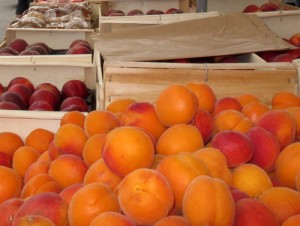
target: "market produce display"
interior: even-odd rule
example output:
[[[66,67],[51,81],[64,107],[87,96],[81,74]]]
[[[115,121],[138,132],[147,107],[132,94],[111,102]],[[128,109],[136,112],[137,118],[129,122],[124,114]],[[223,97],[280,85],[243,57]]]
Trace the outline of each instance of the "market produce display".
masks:
[[[265,12],[276,11],[280,9],[279,5],[276,3],[270,2],[266,2],[259,6],[254,4],[249,5],[244,8],[242,12],[245,13],[261,12]]]

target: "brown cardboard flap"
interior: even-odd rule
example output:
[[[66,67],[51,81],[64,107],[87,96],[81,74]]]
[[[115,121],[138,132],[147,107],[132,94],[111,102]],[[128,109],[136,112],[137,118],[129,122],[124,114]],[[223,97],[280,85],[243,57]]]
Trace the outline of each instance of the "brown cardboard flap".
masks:
[[[263,51],[289,49],[293,47],[274,33],[262,22],[260,18],[253,14],[233,13],[229,13],[220,16],[204,18],[153,26],[126,31],[114,32],[104,34],[100,34],[92,37],[95,42],[95,48],[98,48],[105,60],[142,61],[148,61],[187,58],[217,56],[239,54]]]

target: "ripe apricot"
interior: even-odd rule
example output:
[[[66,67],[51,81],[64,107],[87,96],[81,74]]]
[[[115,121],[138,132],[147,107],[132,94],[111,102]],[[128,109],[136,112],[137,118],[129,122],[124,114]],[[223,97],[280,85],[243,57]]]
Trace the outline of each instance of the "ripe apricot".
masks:
[[[248,104],[244,106],[243,105],[242,112],[243,114],[251,120],[251,121],[256,122],[259,117],[266,112],[270,110],[270,107],[267,105],[263,103],[259,102],[253,102]]]
[[[53,132],[46,129],[40,128],[38,128],[33,130],[26,136],[25,141],[25,145],[30,146],[36,149],[38,152],[42,153],[46,151],[48,149],[49,145],[53,139],[54,138],[54,134]]]
[[[236,97],[237,101],[238,100],[242,107],[243,107],[248,104],[250,103],[257,102],[261,102],[260,98],[254,95],[254,94],[249,93],[245,93],[243,94],[242,94]]]
[[[63,116],[60,121],[60,126],[65,125],[63,124],[68,124],[68,123],[77,125],[83,128],[84,128],[85,114],[83,112],[75,111],[69,111],[71,112],[66,112]]]
[[[120,125],[119,119],[112,113],[107,111],[98,110],[94,110],[94,111],[89,112],[86,116],[84,124],[84,129],[86,133],[87,136],[89,137],[95,134],[105,134],[117,127],[121,126]]]
[[[151,134],[153,137],[154,135],[155,140],[158,140],[161,135],[167,128],[166,126],[162,124],[157,115],[155,110],[154,105],[148,102],[136,102],[134,103],[129,105],[125,111],[122,115],[120,119],[120,122],[121,126],[133,126],[141,128],[145,130]]]
[[[79,126],[72,124],[65,124],[59,128],[55,134],[54,139],[54,145],[58,150],[61,154],[73,154],[81,157],[82,155],[83,149],[86,142],[88,138],[86,135],[84,130]]]
[[[276,93],[272,96],[271,104],[273,109],[279,109],[277,108],[285,109],[289,107],[300,107],[300,98],[295,94],[291,92],[285,91],[281,91]]]
[[[52,140],[52,141],[49,145],[47,152],[48,152],[49,160],[53,161],[54,160],[59,156],[62,154],[55,145],[54,142],[54,140]]]
[[[46,161],[37,161],[33,163],[32,163],[27,169],[25,173],[24,178],[23,180],[25,184],[34,176],[40,174],[46,174],[48,173],[49,165],[50,167],[50,162]]]
[[[214,128],[214,132],[215,134],[221,131],[226,130],[233,130],[241,132],[246,132],[251,128],[255,125],[254,124],[250,119],[243,115],[240,111],[234,110],[228,109],[230,110],[224,110],[216,115],[214,118],[215,119]]]
[[[15,133],[9,132],[1,132],[0,135],[0,140],[1,152],[3,152],[5,153],[12,159],[14,152],[20,147],[24,145],[24,142],[20,136]]]
[[[83,159],[87,166],[91,166],[93,163],[102,158],[102,146],[104,141],[105,135],[106,134],[97,134],[90,136],[87,140],[84,146],[82,154]]]
[[[1,180],[0,185],[0,204],[4,201],[9,199],[12,198],[19,197],[21,193],[22,186],[22,182],[21,178],[17,172],[16,170],[4,166],[0,166],[0,176]]]
[[[28,215],[21,217],[14,221],[14,225],[16,226],[20,225],[18,226],[55,226],[55,224],[49,219],[43,216],[39,215]]]
[[[109,211],[118,212],[120,211],[120,208],[117,197],[114,195],[108,186],[104,184],[99,182],[100,183],[93,183],[86,185],[79,189],[74,193],[72,198],[70,201],[68,211],[68,216],[70,225],[75,226],[87,226],[91,223],[93,219],[101,213]]]
[[[136,169],[141,168],[148,168],[152,166],[154,160],[154,156],[155,152],[154,145],[149,135],[142,130],[138,128],[129,126],[123,126],[114,129],[107,134],[105,138],[102,150],[102,157],[104,161],[110,170],[118,176],[123,177]]]
[[[87,166],[82,159],[78,156],[70,154],[65,154],[60,156],[56,159],[50,163],[48,174],[56,181],[61,188],[65,188],[73,184],[78,183],[82,183],[86,172],[88,168]]]
[[[163,174],[167,179],[171,186],[174,194],[174,200],[175,204],[174,209],[175,213],[180,214],[182,213],[182,202],[185,191],[190,182],[196,177],[200,175],[208,175],[209,172],[204,163],[194,155],[188,152],[183,152],[176,154],[167,156],[160,161],[157,166],[156,170]]]
[[[176,226],[190,226],[189,222],[182,216],[172,215],[173,216],[168,216],[163,218],[155,223],[153,226],[171,226],[169,225]]]
[[[162,218],[167,216],[169,212],[173,206],[174,201],[174,197],[172,189],[169,183],[165,177],[159,172],[155,170],[151,169],[142,168],[136,170],[125,176],[121,182],[118,187],[118,197],[121,209],[124,214],[133,220],[136,224],[143,225],[152,225]]]
[[[189,123],[193,118],[197,110],[198,105],[196,96],[191,90],[184,86],[179,84],[174,84],[167,87],[161,91],[155,101],[155,108],[157,115],[159,119],[163,124],[167,126],[171,126],[180,123]]]
[[[106,106],[106,110],[113,113],[124,113],[127,107],[131,104],[137,102],[133,99],[127,98],[120,98],[116,99],[111,102]]]
[[[300,193],[297,191],[290,188],[284,187],[272,187],[261,194],[258,198],[260,200],[274,213],[280,224],[282,223],[290,217],[295,215],[300,214]]]
[[[290,217],[284,221],[282,222],[281,226],[296,226],[300,225],[300,214],[296,215]]]
[[[182,152],[193,152],[203,147],[204,145],[201,133],[200,132],[195,126],[188,124],[177,124],[168,128],[160,137],[156,144],[156,153],[158,154],[169,155],[176,154]]]
[[[270,188],[274,186],[273,185],[270,178],[266,172],[261,168],[258,166],[254,164],[247,163],[241,165],[237,167],[232,170],[232,186],[244,192],[251,197],[255,198]]]
[[[39,153],[35,148],[28,146],[22,146],[16,150],[13,156],[12,165],[13,169],[15,169],[19,174],[23,179],[24,177],[26,172],[29,167],[37,160],[40,155],[40,151]]]
[[[15,214],[19,208],[24,202],[24,199],[22,199],[18,197],[14,198],[11,198],[4,201],[0,204],[0,221],[2,226],[12,226],[12,222]]]
[[[136,226],[136,224],[128,217],[123,214],[115,212],[109,211],[108,211],[100,214],[93,219],[89,225],[90,226],[100,226],[98,225],[105,226],[115,225],[120,226]]]
[[[84,186],[84,184],[82,183],[75,183],[77,184],[73,184],[63,189],[59,192],[59,195],[65,200],[68,205],[69,205],[70,202],[75,192]]]
[[[194,180],[188,186],[183,198],[183,216],[187,219],[191,226],[202,225],[212,225],[232,226],[234,222],[235,210],[235,204],[229,188],[228,187],[225,182],[217,178],[213,178],[205,175],[201,175],[193,179]]]
[[[216,96],[213,90],[208,84],[195,82],[190,82],[186,84],[186,87],[192,91],[195,95],[197,99],[198,104],[198,108],[202,108],[206,109],[209,113],[212,113],[213,112],[214,104],[216,100]]]
[[[290,107],[286,108],[286,111],[290,113],[291,113],[291,115],[295,118],[296,122],[296,137],[299,141],[300,139],[300,107]]]
[[[84,181],[83,182],[84,184],[88,184],[96,182],[101,182],[109,186],[112,191],[116,188],[119,183],[121,182],[122,178],[111,171],[107,166],[102,158],[98,160],[89,167],[84,177]]]

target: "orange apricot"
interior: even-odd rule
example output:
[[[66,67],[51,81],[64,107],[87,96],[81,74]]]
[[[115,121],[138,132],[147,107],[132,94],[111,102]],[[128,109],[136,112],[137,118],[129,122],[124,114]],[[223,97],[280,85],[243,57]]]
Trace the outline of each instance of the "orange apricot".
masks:
[[[198,104],[198,108],[202,108],[206,109],[209,113],[212,113],[213,112],[214,104],[216,100],[216,96],[213,90],[208,84],[204,83],[192,82],[190,82],[186,84],[186,87],[192,91],[195,95],[197,99]]]
[[[290,107],[300,107],[300,98],[295,94],[291,92],[285,91],[281,91],[276,93],[272,96],[271,105],[272,103],[272,108],[277,109],[279,108],[284,109]]]
[[[75,111],[69,111],[71,112],[66,112],[63,116],[60,121],[60,126],[64,125],[65,124],[74,124],[79,126],[83,128],[84,128],[85,114],[83,112]]]
[[[0,176],[1,180],[0,185],[0,204],[4,201],[9,199],[12,198],[19,197],[21,193],[22,186],[22,182],[21,178],[17,172],[16,170],[4,166],[0,166]]]
[[[154,145],[149,135],[142,130],[138,128],[129,126],[123,126],[115,129],[111,131],[106,135],[103,146],[102,151],[102,157],[104,161],[110,170],[118,176],[123,177],[136,169],[141,168],[148,168],[152,166],[154,160],[154,156],[155,152]]]
[[[176,154],[182,152],[193,152],[203,147],[204,147],[202,136],[200,132],[194,125],[186,124],[177,124],[168,128],[160,137],[156,144],[156,153],[158,154],[169,155]]]
[[[164,217],[166,217],[173,206],[174,202],[174,197],[172,189],[169,183],[165,177],[159,172],[155,170],[151,169],[142,168],[136,170],[125,176],[121,182],[118,187],[118,198],[122,212],[136,223],[140,225],[152,225]]]
[[[193,118],[197,110],[198,105],[196,96],[191,90],[184,86],[179,84],[173,84],[161,91],[155,101],[155,108],[157,115],[159,119],[163,124],[167,126],[171,126],[180,123],[189,123]]]
[[[188,186],[183,198],[182,211],[183,209],[183,216],[187,219],[191,226],[202,225],[213,225],[232,226],[234,222],[235,212],[235,204],[229,188],[224,181],[217,178],[213,178],[209,176],[204,175],[200,175],[193,180]]]
[[[68,205],[69,205],[70,202],[75,192],[84,186],[84,184],[82,183],[75,183],[77,184],[73,184],[63,189],[59,192],[59,195],[65,200]]]
[[[12,223],[14,216],[18,210],[20,206],[24,203],[24,199],[22,199],[18,197],[14,198],[11,198],[4,201],[0,204],[0,221],[2,226],[12,226]]]
[[[300,214],[298,214],[293,216],[292,216],[288,218],[284,221],[282,222],[281,226],[296,226],[300,225]]]
[[[128,98],[120,98],[116,99],[111,102],[106,106],[106,110],[113,113],[124,113],[127,107],[131,104],[136,102],[135,100]]]
[[[270,107],[267,105],[263,103],[259,102],[253,102],[248,104],[244,106],[243,105],[242,112],[243,114],[251,120],[251,121],[256,122],[259,117],[266,112],[270,110]]]
[[[48,173],[49,165],[50,167],[50,162],[46,161],[37,161],[33,163],[27,168],[27,169],[24,176],[24,183],[26,184],[30,179],[36,175],[41,174],[46,174]]]
[[[54,139],[54,145],[58,150],[61,154],[73,154],[78,156],[82,156],[83,149],[86,142],[88,138],[85,133],[84,129],[79,126],[72,124],[65,124],[59,128],[55,134]]]
[[[48,174],[56,181],[61,188],[65,188],[73,184],[79,183],[83,183],[83,180],[86,172],[88,168],[87,166],[82,159],[78,156],[70,154],[65,154],[60,156],[56,159],[50,163]]]
[[[120,226],[136,226],[136,224],[128,217],[123,214],[115,212],[109,211],[101,213],[93,219],[89,225],[90,226],[100,226],[98,225],[105,226],[115,225]]]
[[[56,159],[56,158],[62,154],[55,145],[54,142],[54,140],[52,140],[52,141],[49,145],[47,152],[48,152],[49,159],[52,161]]]
[[[290,188],[284,187],[272,187],[261,194],[258,198],[260,200],[274,213],[280,224],[292,216],[300,214],[300,193],[297,191]]]
[[[25,141],[25,145],[30,146],[34,148],[39,152],[42,153],[48,150],[49,145],[53,139],[54,138],[54,134],[53,132],[46,129],[40,128],[38,128],[33,130],[26,136]]]
[[[261,102],[260,98],[253,94],[247,93],[243,93],[245,94],[242,94],[236,97],[237,101],[238,100],[242,107],[243,107],[248,104],[250,103],[257,102]]]
[[[291,113],[291,115],[295,118],[296,122],[296,136],[299,141],[300,139],[300,107],[290,107],[286,108],[286,111],[290,113]]]
[[[24,145],[24,142],[20,136],[15,133],[9,132],[1,132],[0,135],[0,142],[1,152],[3,152],[5,153],[12,159],[14,152],[20,147]]]
[[[14,221],[14,225],[17,226],[55,226],[55,225],[51,220],[46,217],[39,215],[28,215],[21,217]]]
[[[49,156],[49,151],[44,151],[46,152],[41,153],[37,160],[35,161],[41,161],[50,162],[51,160]],[[51,142],[50,145],[51,147]]]
[[[168,216],[163,218],[155,223],[153,226],[171,226],[169,225],[176,226],[190,226],[189,222],[182,216],[172,215],[173,216]]]
[[[87,166],[91,166],[93,163],[102,158],[102,146],[104,141],[105,135],[106,134],[97,134],[90,136],[87,140],[84,146],[82,154],[83,159]]]
[[[22,146],[16,150],[13,156],[12,164],[12,168],[16,170],[23,179],[27,170],[33,163],[37,161],[38,157],[40,156],[40,152],[38,152],[35,148],[28,146]]]
[[[86,133],[87,136],[89,137],[96,134],[105,134],[117,127],[121,126],[120,125],[119,119],[112,113],[107,111],[98,110],[94,110],[94,111],[89,112],[86,116],[84,123],[84,129]]]
[[[100,214],[108,211],[119,212],[120,208],[118,200],[116,196],[112,192],[108,186],[104,184],[99,182],[100,183],[93,183],[86,185],[79,189],[74,193],[72,198],[70,201],[68,211],[68,216],[70,225],[75,226],[88,226],[92,221],[96,217]]]

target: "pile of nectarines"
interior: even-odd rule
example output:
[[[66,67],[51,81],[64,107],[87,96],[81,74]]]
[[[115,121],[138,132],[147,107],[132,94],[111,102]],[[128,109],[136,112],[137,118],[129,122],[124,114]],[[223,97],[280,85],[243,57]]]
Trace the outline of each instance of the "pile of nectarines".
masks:
[[[254,4],[247,5],[243,10],[242,12],[245,13],[264,12],[276,11],[280,9],[279,5],[275,3],[271,2],[266,2],[259,6]]]
[[[93,105],[89,99],[92,95],[90,90],[83,81],[77,80],[70,80],[64,83],[61,90],[58,89],[56,85],[46,82],[41,83],[34,87],[33,83],[28,78],[22,77],[15,77],[8,83],[6,87],[0,83],[0,109],[13,110],[29,110],[52,111],[69,111],[76,110],[82,112],[86,112],[90,111],[93,107]]]
[[[87,41],[80,39],[73,40],[70,44],[66,50],[56,50],[50,47],[44,42],[37,42],[30,44],[25,40],[21,38],[17,38],[6,44],[8,45],[0,49],[0,56],[33,55],[46,55],[67,54],[92,54],[93,52],[91,45]]]
[[[113,225],[124,226],[165,226],[169,225],[196,226],[202,225],[229,226],[300,226],[300,97],[293,93],[285,91],[274,93],[269,106],[262,102],[260,98],[250,93],[245,93],[238,96],[217,98],[213,89],[205,83],[191,82],[185,85],[179,84],[169,85],[159,93],[154,102],[139,102],[132,99],[117,99],[108,104],[105,110],[95,110],[84,114],[78,111],[66,112],[61,119],[59,128],[54,132],[39,128],[29,132],[23,140],[16,133],[8,132],[0,132],[0,219],[1,225],[97,226]],[[68,96],[73,89],[62,91],[62,96]]]
[[[175,14],[182,13],[184,12],[180,9],[175,8],[171,8],[165,11],[165,12],[161,10],[155,9],[148,10],[147,12],[143,12],[143,11],[139,9],[135,9],[131,10],[126,14],[124,11],[117,9],[111,9],[107,10],[104,14],[104,16],[128,16],[145,15],[149,15],[166,14]]]

